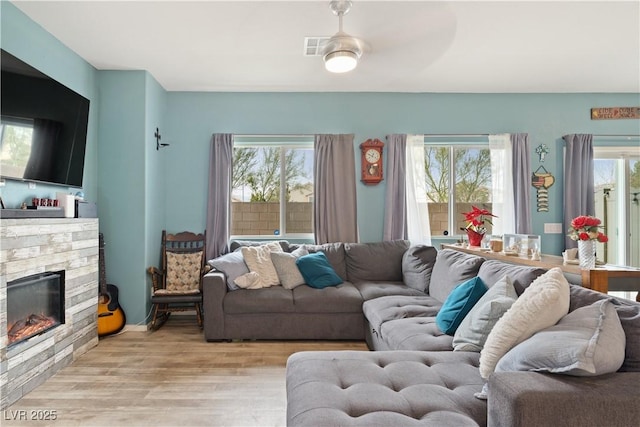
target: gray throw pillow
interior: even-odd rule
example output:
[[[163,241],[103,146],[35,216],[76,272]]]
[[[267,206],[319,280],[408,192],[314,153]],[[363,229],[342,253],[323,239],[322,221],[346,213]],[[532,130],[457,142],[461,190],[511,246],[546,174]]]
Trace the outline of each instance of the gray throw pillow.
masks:
[[[578,376],[595,376],[615,372],[621,367],[625,356],[625,334],[615,308],[609,300],[600,300],[588,306],[581,307],[566,315],[555,325],[539,332],[516,346],[501,358],[496,367],[496,371],[539,371]]]
[[[310,254],[305,248],[300,248],[291,253],[281,252],[271,252],[271,259],[277,272],[281,285],[286,289],[291,290],[298,286],[305,284],[305,281],[297,266],[296,261],[298,257]]]
[[[425,292],[428,289],[431,278],[432,272],[436,259],[437,251],[434,247],[425,245],[417,245],[409,248],[404,254],[402,260],[402,267],[403,281],[406,286]]]
[[[485,259],[480,257],[449,249],[445,249],[438,252],[427,291],[429,295],[435,298],[441,302],[444,302],[453,289],[460,284],[478,275],[479,268]]]
[[[503,314],[511,307],[518,297],[515,289],[508,276],[504,276],[485,293],[465,317],[454,334],[453,345],[455,351],[465,351],[480,352],[484,346],[487,338],[492,329]]]
[[[402,281],[402,257],[411,244],[406,240],[393,240],[389,241],[368,243],[345,243],[346,266],[347,278],[350,282],[367,281]]]
[[[235,282],[235,279],[249,272],[249,270],[240,251],[229,253],[208,261],[207,263],[212,267],[225,274],[227,282],[227,286],[230,291],[240,289]]]

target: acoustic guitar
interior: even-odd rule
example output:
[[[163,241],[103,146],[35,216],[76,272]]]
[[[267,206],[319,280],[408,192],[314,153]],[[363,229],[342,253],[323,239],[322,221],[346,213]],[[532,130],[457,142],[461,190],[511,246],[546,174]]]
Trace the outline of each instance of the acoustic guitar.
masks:
[[[106,275],[104,249],[104,241],[103,234],[99,232],[99,290],[98,313],[97,325],[98,327],[98,336],[101,337],[117,333],[123,329],[126,323],[126,317],[124,312],[121,308],[118,301],[118,287],[112,284],[107,284],[106,279]]]

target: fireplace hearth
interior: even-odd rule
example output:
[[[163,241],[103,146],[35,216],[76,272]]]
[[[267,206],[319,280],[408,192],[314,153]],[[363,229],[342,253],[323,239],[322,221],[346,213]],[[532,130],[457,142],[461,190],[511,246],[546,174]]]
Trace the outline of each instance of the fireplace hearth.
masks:
[[[20,278],[7,283],[7,327],[8,345],[11,347],[32,337],[40,334],[64,323],[64,317],[65,309],[64,304],[65,270],[41,273]]]

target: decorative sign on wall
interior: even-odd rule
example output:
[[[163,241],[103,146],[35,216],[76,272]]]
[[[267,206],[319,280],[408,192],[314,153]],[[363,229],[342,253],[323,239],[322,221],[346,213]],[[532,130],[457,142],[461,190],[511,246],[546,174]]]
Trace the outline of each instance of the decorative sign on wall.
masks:
[[[544,166],[540,166],[532,175],[532,185],[537,189],[537,212],[549,212],[549,202],[548,189],[554,184],[555,180],[554,176],[545,169]]]
[[[545,155],[549,153],[549,149],[545,144],[541,144],[536,148],[535,152],[539,155],[539,158],[540,162],[544,162],[545,160]]]
[[[611,107],[607,108],[591,108],[591,120],[604,120],[609,119],[613,120],[618,119],[640,119],[640,107]]]

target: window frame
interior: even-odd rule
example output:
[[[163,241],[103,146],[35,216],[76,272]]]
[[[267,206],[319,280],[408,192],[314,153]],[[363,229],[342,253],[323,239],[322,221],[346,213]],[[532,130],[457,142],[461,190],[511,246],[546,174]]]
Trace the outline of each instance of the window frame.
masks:
[[[430,135],[424,134],[424,144],[425,152],[427,148],[448,148],[449,164],[449,168],[450,172],[448,182],[449,189],[448,194],[448,231],[448,235],[432,235],[431,237],[441,239],[456,238],[464,235],[456,228],[456,211],[455,207],[456,201],[456,186],[455,149],[480,149],[485,148],[489,151],[489,144],[488,135],[466,135],[462,136],[450,135]]]
[[[300,149],[311,150],[314,154],[314,141],[315,137],[312,135],[234,135],[234,142],[233,146],[234,150],[237,148],[280,148],[280,165],[284,165],[286,161],[286,151],[292,149]],[[286,189],[286,168],[280,167],[279,220],[279,233],[270,235],[264,234],[230,234],[230,239],[247,240],[247,239],[258,240],[271,240],[275,239],[292,240],[296,239],[313,241],[315,237],[315,233],[288,233],[286,229],[286,216],[287,212]],[[312,170],[311,181],[314,185],[315,177]],[[233,194],[233,188],[230,189],[230,199]],[[232,215],[230,212],[230,224],[233,220]],[[315,203],[315,196],[311,203]]]
[[[640,147],[629,146],[601,145],[594,145],[593,150],[593,156],[594,160],[614,160],[624,167],[616,167],[617,171],[615,182],[618,194],[626,195],[631,193],[630,182],[631,171],[630,162],[632,160],[640,161]],[[618,261],[622,261],[622,265],[631,265],[631,242],[633,238],[631,234],[631,197],[620,197],[617,199],[618,209],[625,214],[622,223],[617,221],[618,228],[617,232],[618,236],[621,234],[626,237],[618,241],[617,250],[623,252],[623,257],[618,257]],[[608,235],[613,231],[604,231]]]

